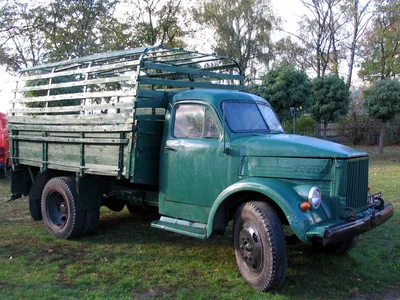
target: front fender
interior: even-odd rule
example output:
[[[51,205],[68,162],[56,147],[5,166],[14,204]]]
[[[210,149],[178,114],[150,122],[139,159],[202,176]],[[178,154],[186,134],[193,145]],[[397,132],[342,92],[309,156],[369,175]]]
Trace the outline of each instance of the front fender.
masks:
[[[249,178],[240,181],[226,188],[217,198],[214,202],[211,208],[207,224],[207,236],[211,236],[213,229],[214,219],[220,206],[232,195],[239,192],[255,192],[264,195],[276,203],[281,208],[294,232],[299,239],[303,241],[307,241],[306,233],[310,226],[327,218],[327,215],[321,207],[315,210],[311,209],[305,212],[301,211],[299,206],[301,202],[307,201],[301,193],[296,192],[304,189],[298,187],[307,187],[297,185],[290,181],[285,180],[262,178]]]

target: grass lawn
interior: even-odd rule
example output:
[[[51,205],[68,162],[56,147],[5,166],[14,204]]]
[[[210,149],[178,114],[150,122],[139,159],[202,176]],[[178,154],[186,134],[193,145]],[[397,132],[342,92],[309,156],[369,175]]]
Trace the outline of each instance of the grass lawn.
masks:
[[[377,156],[377,148],[365,148],[371,154],[370,167],[370,183],[373,192],[382,191],[385,200],[394,204],[396,213],[387,223],[362,236],[356,248],[346,256],[339,257],[313,252],[310,244],[299,244],[289,247],[288,253],[289,261],[288,273],[285,282],[278,291],[265,294],[253,290],[242,278],[236,265],[230,231],[224,236],[203,241],[151,228],[150,224],[133,220],[126,209],[119,214],[103,208],[98,229],[94,235],[68,241],[57,239],[48,233],[41,222],[35,222],[30,219],[27,198],[7,203],[0,199],[0,299],[28,298],[32,299],[89,298],[148,299],[154,298],[189,299],[362,299],[399,299],[400,290],[400,147],[386,148],[384,156]],[[9,195],[9,180],[1,180],[0,185],[0,194]]]

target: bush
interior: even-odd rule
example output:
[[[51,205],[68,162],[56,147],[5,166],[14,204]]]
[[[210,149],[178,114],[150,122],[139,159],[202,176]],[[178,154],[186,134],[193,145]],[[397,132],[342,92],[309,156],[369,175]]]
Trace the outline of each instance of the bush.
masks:
[[[388,145],[400,144],[400,114],[399,114],[387,124],[386,129],[385,140],[385,144]]]
[[[349,107],[349,113],[338,125],[338,131],[339,135],[346,137],[352,144],[357,145],[363,144],[366,145],[375,145],[379,143],[379,138],[381,125],[381,121],[367,115],[363,103],[363,101],[360,96],[353,96],[353,99]],[[385,144],[387,145],[400,144],[400,115],[398,115],[393,119],[387,123],[386,127]]]
[[[297,120],[296,125],[296,134],[304,135],[305,136],[310,136],[314,137],[315,135],[315,130],[316,122],[309,116],[304,116]],[[291,133],[293,125],[292,121],[284,121],[282,125],[287,133]]]
[[[312,117],[306,116],[301,118],[297,121],[296,128],[296,133],[301,135],[310,136],[315,136],[315,130],[316,124],[315,120]]]

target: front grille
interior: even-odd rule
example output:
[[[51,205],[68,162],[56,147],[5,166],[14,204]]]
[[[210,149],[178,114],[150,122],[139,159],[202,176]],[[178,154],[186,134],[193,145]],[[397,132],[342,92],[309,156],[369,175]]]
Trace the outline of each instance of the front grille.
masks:
[[[346,180],[347,184],[346,189],[346,206],[356,209],[357,212],[364,210],[368,204],[367,200],[368,188],[368,158],[362,158],[364,159],[354,160],[348,161],[346,165]]]

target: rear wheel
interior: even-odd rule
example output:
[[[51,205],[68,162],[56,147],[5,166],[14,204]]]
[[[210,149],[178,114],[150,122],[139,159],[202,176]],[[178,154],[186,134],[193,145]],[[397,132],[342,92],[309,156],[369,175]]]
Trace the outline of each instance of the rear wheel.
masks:
[[[234,220],[233,237],[234,235],[234,245],[236,260],[240,271],[245,280],[254,288],[261,291],[265,291],[278,288],[285,278],[287,267],[287,262],[285,237],[281,223],[278,216],[271,206],[264,202],[253,201],[241,205],[237,211]]]
[[[76,208],[77,194],[75,181],[67,177],[57,177],[49,180],[43,190],[41,205],[41,209],[45,225],[50,233],[57,237],[65,239],[80,235],[84,229],[85,221],[85,211],[78,211]]]
[[[39,173],[36,177],[35,182],[32,186],[29,192],[29,206],[30,214],[33,220],[35,221],[42,220],[41,203],[41,198],[43,190],[50,177],[51,176],[47,173]]]
[[[85,218],[84,225],[82,231],[80,235],[85,235],[90,234],[94,232],[97,226],[99,220],[100,214],[100,210],[98,207],[97,209],[89,210],[88,209],[85,213]]]

